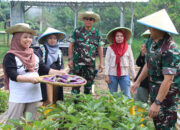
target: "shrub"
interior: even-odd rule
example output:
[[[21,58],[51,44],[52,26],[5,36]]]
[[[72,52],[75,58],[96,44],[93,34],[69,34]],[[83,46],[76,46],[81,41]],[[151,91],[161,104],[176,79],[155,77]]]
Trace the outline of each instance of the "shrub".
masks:
[[[12,123],[17,126],[21,126],[25,129],[30,129],[28,130],[36,129],[40,130],[49,129],[56,129],[56,128],[68,130],[82,130],[86,129],[91,130],[128,130],[144,130],[153,129],[153,125],[152,121],[147,120],[147,118],[141,123],[141,117],[139,113],[132,115],[129,112],[129,108],[137,104],[132,100],[130,100],[125,96],[121,93],[116,93],[112,96],[109,92],[108,94],[102,96],[97,99],[90,95],[74,95],[66,96],[64,102],[57,103],[55,107],[50,105],[47,107],[42,107],[38,109],[41,114],[38,120],[34,121],[31,120],[31,114],[26,112],[26,117],[21,120],[22,121],[16,120],[8,120]],[[138,103],[138,106],[148,109],[147,104]],[[1,124],[0,128],[8,128],[6,125],[2,126]],[[143,115],[147,117],[147,112],[144,112]],[[13,128],[10,125],[9,128]],[[143,124],[143,127],[140,125]]]
[[[3,92],[0,88],[0,114],[4,112],[7,108],[8,107],[7,103],[8,105],[8,93],[4,91]]]

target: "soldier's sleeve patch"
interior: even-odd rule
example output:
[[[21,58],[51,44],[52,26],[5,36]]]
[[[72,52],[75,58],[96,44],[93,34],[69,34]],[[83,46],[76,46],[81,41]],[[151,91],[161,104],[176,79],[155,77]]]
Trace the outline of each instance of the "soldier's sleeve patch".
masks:
[[[105,43],[102,41],[100,41],[98,46],[103,46]]]
[[[74,43],[75,41],[76,40],[71,37],[69,40],[69,42]]]

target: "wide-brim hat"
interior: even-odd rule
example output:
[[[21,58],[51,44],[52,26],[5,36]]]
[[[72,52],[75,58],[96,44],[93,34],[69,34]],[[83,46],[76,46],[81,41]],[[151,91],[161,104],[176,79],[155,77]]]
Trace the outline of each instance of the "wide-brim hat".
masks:
[[[38,41],[40,44],[44,44],[46,40],[46,37],[49,35],[53,34],[57,34],[58,36],[58,40],[61,41],[65,38],[65,33],[53,28],[49,27],[48,27],[44,33],[39,37]]]
[[[142,18],[139,20],[136,21],[139,22],[139,23],[144,25],[150,27],[166,32],[170,33],[175,34],[177,35],[178,33],[173,23],[170,18],[165,9],[163,9],[159,11],[154,13]]]
[[[95,13],[92,11],[88,11],[84,12],[80,12],[78,15],[78,18],[83,21],[83,19],[84,17],[93,18],[95,19],[95,23],[96,22],[100,21],[100,16],[96,13]]]
[[[129,28],[123,27],[117,27],[113,29],[108,32],[106,38],[108,41],[108,42],[113,43],[113,39],[116,31],[120,30],[124,32],[127,42],[129,40],[132,34],[131,30]]]
[[[12,26],[5,30],[7,33],[12,34],[19,32],[31,33],[33,35],[37,34],[36,33],[36,31],[31,29],[29,25],[30,24],[22,23],[18,23],[16,24],[13,26]]]
[[[142,37],[149,38],[150,36],[150,32],[151,31],[147,30],[145,32],[141,34]]]

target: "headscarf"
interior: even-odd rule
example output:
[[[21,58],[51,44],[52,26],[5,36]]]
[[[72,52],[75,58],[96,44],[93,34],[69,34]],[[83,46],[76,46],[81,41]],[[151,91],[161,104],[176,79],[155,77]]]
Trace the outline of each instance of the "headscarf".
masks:
[[[47,48],[48,52],[47,61],[46,65],[49,67],[50,67],[50,65],[57,61],[58,57],[59,50],[59,46],[58,35],[54,34],[52,35],[55,35],[57,39],[57,43],[54,45],[53,46],[48,43],[48,39],[50,35],[46,37],[45,44]]]
[[[115,61],[117,65],[117,76],[120,77],[121,75],[121,66],[120,62],[121,64],[120,57],[124,55],[128,48],[127,39],[126,41],[125,33],[123,31],[119,30],[117,31],[116,31],[114,36],[113,39],[113,44],[111,45],[110,46],[114,52],[116,56],[116,61]],[[124,39],[122,43],[117,43],[115,39],[115,37],[118,32],[122,33],[124,38]]]
[[[33,72],[35,67],[35,56],[34,52],[32,48],[26,48],[26,49],[21,46],[20,41],[22,37],[22,35],[25,33],[21,32],[16,33],[14,34],[11,42],[10,49],[5,55],[5,56],[9,53],[11,53],[18,57],[27,69],[28,71]],[[9,77],[6,72],[4,65],[4,59],[3,61],[3,65],[4,77],[4,81],[5,89],[8,90],[9,88]]]

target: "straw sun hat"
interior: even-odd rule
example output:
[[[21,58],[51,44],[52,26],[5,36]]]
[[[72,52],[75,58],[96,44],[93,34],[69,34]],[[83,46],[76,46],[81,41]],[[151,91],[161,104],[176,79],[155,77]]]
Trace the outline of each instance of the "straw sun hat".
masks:
[[[106,38],[108,41],[108,42],[113,43],[113,38],[114,36],[116,31],[120,30],[124,32],[125,34],[125,35],[127,42],[130,38],[132,33],[130,29],[125,27],[117,27],[113,29],[108,32]]]
[[[150,32],[151,31],[147,30],[145,32],[141,34],[142,37],[149,38],[150,34]]]
[[[38,40],[40,44],[44,44],[47,36],[53,34],[57,34],[58,36],[58,40],[61,41],[65,38],[65,33],[50,27],[48,27],[44,33],[40,36]]]
[[[139,21],[139,23],[144,25],[150,27],[166,32],[170,33],[175,34],[177,35],[178,33],[173,23],[170,18],[165,9],[163,9],[161,10],[156,12],[140,19],[141,20],[137,20],[138,23]]]
[[[12,26],[5,30],[7,33],[12,34],[19,32],[23,32],[30,33],[33,35],[37,34],[36,33],[36,31],[31,29],[29,25],[30,24],[22,23],[18,23],[16,24],[13,26]]]
[[[96,13],[95,13],[92,11],[85,11],[87,12],[82,12],[78,14],[78,18],[83,21],[83,19],[84,17],[93,18],[95,19],[95,23],[96,22],[100,21],[100,16]]]

